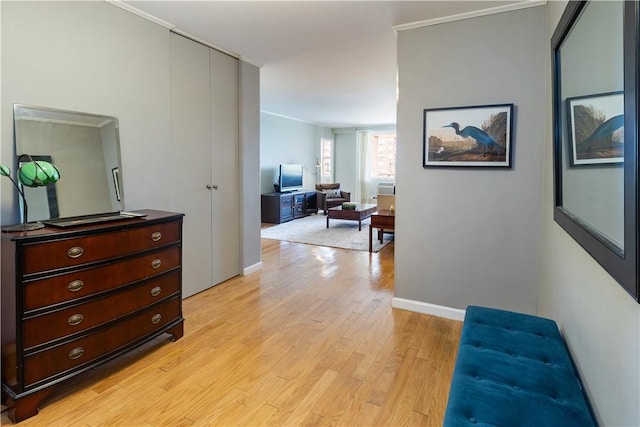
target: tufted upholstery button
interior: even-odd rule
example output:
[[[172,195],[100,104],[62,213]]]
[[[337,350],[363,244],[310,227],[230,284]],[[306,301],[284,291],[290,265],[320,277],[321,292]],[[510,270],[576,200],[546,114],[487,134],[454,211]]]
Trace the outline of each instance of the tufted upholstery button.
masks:
[[[471,417],[470,419],[469,417],[469,422],[475,424],[478,422],[476,418]]]

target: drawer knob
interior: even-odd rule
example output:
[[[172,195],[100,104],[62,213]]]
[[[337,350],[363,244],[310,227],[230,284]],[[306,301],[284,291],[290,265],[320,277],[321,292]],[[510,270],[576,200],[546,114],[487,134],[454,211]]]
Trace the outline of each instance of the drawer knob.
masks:
[[[77,359],[83,356],[84,352],[85,351],[83,347],[76,347],[69,352],[68,357],[73,360]]]
[[[159,259],[154,259],[151,263],[152,268],[155,269],[159,268],[161,265],[161,260]]]
[[[75,314],[71,316],[70,316],[68,320],[68,324],[71,326],[74,326],[79,324],[84,320],[84,316],[81,314]]]
[[[161,287],[157,286],[156,286],[152,288],[150,292],[153,297],[158,296],[161,292]]]
[[[81,247],[77,246],[70,248],[67,253],[67,255],[71,258],[77,258],[83,255],[84,251],[85,250]]]
[[[162,233],[158,231],[157,231],[153,233],[152,232],[151,237],[152,241],[156,242],[162,239]]]
[[[152,316],[151,321],[154,324],[156,324],[160,322],[161,318],[161,313],[160,315],[159,313]]]
[[[70,282],[67,287],[69,291],[74,292],[76,292],[82,289],[84,285],[84,282],[81,280],[75,280],[71,282]]]

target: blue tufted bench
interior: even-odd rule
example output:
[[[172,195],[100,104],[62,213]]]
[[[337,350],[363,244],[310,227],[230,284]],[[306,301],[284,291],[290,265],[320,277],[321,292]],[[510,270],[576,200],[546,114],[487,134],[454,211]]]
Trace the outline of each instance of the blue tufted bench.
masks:
[[[514,427],[519,426],[545,427],[596,426],[592,416],[566,347],[555,322],[541,317],[482,307],[469,306],[466,311],[444,422],[444,427],[453,427],[477,425]]]

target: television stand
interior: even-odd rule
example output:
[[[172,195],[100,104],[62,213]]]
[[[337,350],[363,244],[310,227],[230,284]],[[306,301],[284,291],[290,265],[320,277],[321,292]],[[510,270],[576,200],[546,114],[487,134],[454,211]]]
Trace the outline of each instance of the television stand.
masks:
[[[261,197],[261,215],[263,223],[269,223],[278,224],[309,215],[318,212],[317,203],[317,192],[314,190],[301,190],[287,193],[279,192],[264,194]]]

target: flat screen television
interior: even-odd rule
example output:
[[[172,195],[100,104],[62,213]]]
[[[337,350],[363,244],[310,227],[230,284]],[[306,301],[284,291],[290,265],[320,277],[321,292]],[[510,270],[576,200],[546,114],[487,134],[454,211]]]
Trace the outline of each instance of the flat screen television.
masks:
[[[279,168],[279,181],[278,179],[279,192],[284,193],[303,189],[303,166],[298,164],[281,164]]]

